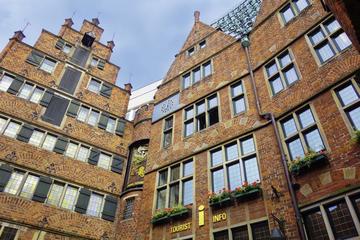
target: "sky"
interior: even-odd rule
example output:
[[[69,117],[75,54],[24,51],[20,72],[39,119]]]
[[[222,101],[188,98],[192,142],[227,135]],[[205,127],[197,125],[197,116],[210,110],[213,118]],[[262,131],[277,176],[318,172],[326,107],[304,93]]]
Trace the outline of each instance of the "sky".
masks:
[[[72,17],[74,23],[73,28],[80,30],[83,19],[90,20],[95,17],[99,18],[101,26],[104,30],[101,42],[105,43],[114,38],[115,46],[111,61],[121,67],[116,84],[121,87],[130,82],[135,90],[152,82],[162,79],[171,65],[175,55],[181,48],[194,23],[193,11],[197,10],[201,11],[200,20],[205,23],[211,24],[239,4],[242,0],[130,0],[60,0],[0,0],[0,33],[0,49],[4,48],[14,31],[23,29],[28,21],[30,25],[24,31],[26,37],[23,41],[33,46],[42,29],[46,29],[57,34],[65,18]]]

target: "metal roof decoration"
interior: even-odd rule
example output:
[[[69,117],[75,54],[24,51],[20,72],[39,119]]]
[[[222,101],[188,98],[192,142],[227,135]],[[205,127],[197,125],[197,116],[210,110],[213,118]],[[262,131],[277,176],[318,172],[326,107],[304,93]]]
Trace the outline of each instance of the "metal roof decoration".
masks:
[[[238,5],[238,6],[216,21],[215,23],[211,24],[212,27],[217,28],[230,35],[239,39],[246,35],[251,31],[262,2],[262,0],[245,0]]]

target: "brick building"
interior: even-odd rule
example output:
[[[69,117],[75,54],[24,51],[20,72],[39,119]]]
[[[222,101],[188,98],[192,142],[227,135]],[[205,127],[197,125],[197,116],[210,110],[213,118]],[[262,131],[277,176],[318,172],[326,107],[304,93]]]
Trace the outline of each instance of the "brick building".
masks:
[[[34,47],[22,43],[24,35],[17,31],[0,56],[1,131],[0,202],[0,236],[10,239],[145,239],[215,240],[264,239],[277,235],[291,239],[357,239],[360,235],[360,139],[360,88],[359,70],[360,55],[332,14],[325,10],[321,0],[281,0],[271,1],[247,0],[211,25],[200,22],[200,12],[195,12],[194,25],[157,91],[153,102],[140,107],[131,122],[124,119],[132,86],[128,84],[122,89],[114,85],[119,68],[109,62],[114,43],[102,44],[100,38],[103,31],[96,18],[91,22],[85,20],[80,31],[71,28],[71,19],[66,20],[58,35],[43,31]]]

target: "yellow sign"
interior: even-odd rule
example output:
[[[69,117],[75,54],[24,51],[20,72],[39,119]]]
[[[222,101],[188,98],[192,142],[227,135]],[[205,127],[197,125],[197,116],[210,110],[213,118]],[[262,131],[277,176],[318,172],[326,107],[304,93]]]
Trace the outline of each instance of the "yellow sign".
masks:
[[[222,213],[215,215],[212,217],[213,223],[219,222],[221,221],[225,221],[227,219],[227,215],[224,211],[224,213]]]
[[[205,224],[204,209],[204,205],[200,205],[198,208],[199,212],[199,226],[204,226]]]
[[[190,229],[191,227],[191,222],[187,223],[186,223],[179,225],[171,227],[170,230],[171,233],[175,233],[185,231]]]

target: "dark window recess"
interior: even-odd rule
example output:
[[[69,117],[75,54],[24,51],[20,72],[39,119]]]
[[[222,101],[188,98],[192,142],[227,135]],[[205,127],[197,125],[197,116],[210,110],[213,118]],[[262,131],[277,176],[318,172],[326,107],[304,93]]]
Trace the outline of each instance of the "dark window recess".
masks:
[[[223,231],[214,233],[214,240],[227,240],[229,239],[228,232],[229,231],[225,230]]]
[[[10,179],[13,169],[12,167],[6,164],[4,164],[0,166],[0,192],[3,192],[7,184]]]
[[[30,125],[26,124],[24,124],[21,129],[17,136],[17,140],[19,140],[27,143],[29,140],[32,134],[34,129],[35,128]]]
[[[126,199],[126,203],[124,209],[123,215],[123,219],[128,219],[132,218],[133,214],[134,205],[135,201],[135,197],[131,197],[131,198]]]
[[[11,84],[7,91],[7,92],[11,94],[16,95],[19,91],[24,82],[25,81],[21,78],[18,77],[14,79]]]
[[[28,57],[26,61],[27,62],[33,65],[38,66],[39,66],[42,61],[44,57],[44,55],[38,52],[34,51],[32,51]]]
[[[198,131],[202,130],[206,128],[206,115],[207,114],[203,113],[201,114],[196,117],[197,121],[197,129]]]
[[[68,139],[63,137],[58,137],[58,138],[53,151],[57,153],[62,154],[64,153],[68,144]]]
[[[98,69],[103,70],[105,66],[105,61],[103,60],[99,60],[97,67]]]
[[[80,105],[80,103],[76,101],[72,100],[68,109],[67,114],[68,116],[73,117],[75,118],[77,115]]]
[[[109,115],[102,113],[100,117],[99,124],[98,122],[98,127],[102,129],[106,129],[109,119]]]
[[[54,94],[54,92],[52,91],[46,90],[40,102],[40,105],[45,107],[49,107],[48,106]]]
[[[120,136],[123,136],[124,134],[126,123],[124,120],[119,119],[117,125],[116,130],[116,134]]]
[[[81,47],[77,47],[71,59],[71,62],[80,66],[85,67],[85,65],[89,56],[90,52],[87,50]]]
[[[87,47],[91,47],[95,39],[95,36],[93,32],[88,32],[86,33],[85,33],[82,40],[82,44]]]
[[[243,227],[239,227],[232,229],[233,240],[247,240],[249,239],[247,226],[241,226]]]
[[[64,73],[59,86],[60,89],[71,94],[73,94],[77,86],[80,79],[81,73],[81,72],[73,68],[67,67]]]
[[[104,83],[103,84],[100,90],[100,95],[104,96],[105,97],[110,97],[112,92],[112,86],[108,84]]]
[[[209,115],[209,126],[210,126],[219,122],[219,118],[218,109],[217,107],[215,108],[214,108],[210,110],[209,109],[208,115],[209,113],[208,117]]]
[[[85,188],[81,188],[83,189],[80,189],[79,196],[75,207],[75,211],[79,213],[85,214],[88,206],[91,193],[91,191]]]
[[[111,169],[113,172],[120,173],[121,175],[123,168],[123,163],[124,161],[122,157],[115,155],[113,158]]]
[[[255,240],[266,240],[270,239],[270,233],[268,223],[267,221],[263,221],[265,222],[256,223],[251,225],[253,238]]]
[[[117,207],[117,199],[114,197],[110,196],[106,196],[105,201],[105,202],[102,214],[102,219],[104,219],[110,221],[114,221]]]
[[[41,202],[41,203],[45,202],[46,199],[51,185],[52,183],[52,179],[49,177],[44,176],[40,176],[40,178],[36,188],[32,199],[35,201]]]
[[[65,44],[65,41],[63,39],[59,39],[56,43],[55,48],[62,50]]]
[[[303,214],[303,217],[307,235],[311,239],[322,239],[326,240],[329,239],[323,217],[319,208],[312,210],[309,212]]]
[[[0,240],[14,240],[16,236],[18,230],[14,228],[8,227],[4,227],[3,231],[0,237]]]
[[[88,163],[93,165],[97,165],[100,155],[100,151],[97,149],[92,149],[90,153],[90,155],[88,159]]]
[[[56,95],[54,95],[51,99],[49,104],[46,110],[44,115],[42,117],[43,120],[50,123],[55,125],[60,126],[61,123],[63,119],[65,113],[69,104],[69,100],[66,99]]]

